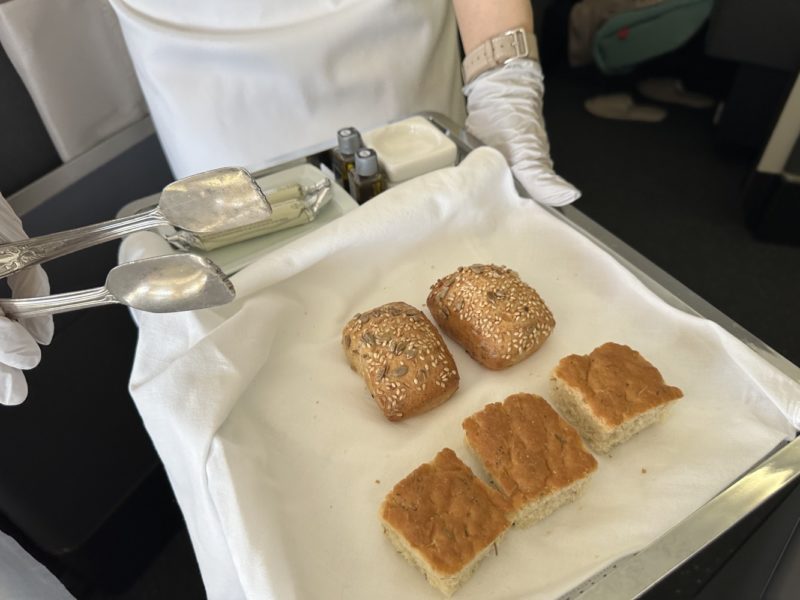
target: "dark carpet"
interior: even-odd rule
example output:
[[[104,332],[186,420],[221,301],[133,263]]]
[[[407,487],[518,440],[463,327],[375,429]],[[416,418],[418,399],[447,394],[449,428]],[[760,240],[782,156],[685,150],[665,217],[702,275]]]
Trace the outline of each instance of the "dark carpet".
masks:
[[[753,153],[718,142],[712,111],[671,106],[664,122],[653,124],[605,120],[592,116],[582,108],[585,99],[610,90],[631,91],[632,78],[622,78],[617,82],[598,82],[596,74],[562,68],[547,77],[545,111],[553,158],[558,172],[582,190],[583,196],[575,206],[797,365],[800,361],[800,316],[797,311],[800,286],[800,246],[784,245],[756,239],[745,224],[741,190],[758,157]]]

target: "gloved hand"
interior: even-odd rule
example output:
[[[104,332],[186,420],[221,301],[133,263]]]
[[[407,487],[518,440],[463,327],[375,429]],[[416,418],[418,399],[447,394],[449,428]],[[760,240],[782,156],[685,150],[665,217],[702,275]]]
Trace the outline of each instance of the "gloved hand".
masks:
[[[464,93],[467,98],[467,130],[485,143],[497,149],[504,155],[516,177],[534,200],[546,205],[561,206],[576,201],[580,196],[580,192],[554,172],[542,111],[542,101],[544,92],[543,77],[540,64],[532,59],[518,59],[485,73],[464,87]]]
[[[17,322],[4,317],[0,310],[0,404],[15,405],[20,403],[26,398],[28,390],[27,384],[21,370],[34,368],[42,358],[39,344],[47,344],[51,341],[53,333],[53,323],[52,316],[37,317]],[[49,295],[49,281],[46,274],[39,264],[12,275],[7,279],[13,297],[29,297]],[[15,241],[27,238],[20,221],[6,200],[0,195],[0,242]]]

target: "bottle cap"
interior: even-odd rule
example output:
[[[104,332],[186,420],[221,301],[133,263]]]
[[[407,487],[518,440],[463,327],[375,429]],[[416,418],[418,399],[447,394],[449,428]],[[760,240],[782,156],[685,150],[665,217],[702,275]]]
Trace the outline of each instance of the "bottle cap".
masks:
[[[355,170],[358,175],[364,177],[375,175],[378,171],[378,164],[376,152],[370,148],[360,148],[355,155]]]
[[[340,129],[337,133],[337,139],[339,151],[343,154],[350,155],[355,153],[362,144],[360,133],[353,126]]]

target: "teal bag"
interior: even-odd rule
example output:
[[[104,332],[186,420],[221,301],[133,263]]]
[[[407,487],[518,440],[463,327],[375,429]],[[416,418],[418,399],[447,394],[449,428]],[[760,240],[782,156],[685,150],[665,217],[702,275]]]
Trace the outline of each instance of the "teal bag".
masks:
[[[647,60],[667,53],[686,43],[702,26],[709,16],[713,5],[713,0],[667,0],[658,4],[642,8],[621,12],[608,19],[596,32],[593,38],[593,54],[596,65],[604,74],[619,74],[629,72],[636,65]]]

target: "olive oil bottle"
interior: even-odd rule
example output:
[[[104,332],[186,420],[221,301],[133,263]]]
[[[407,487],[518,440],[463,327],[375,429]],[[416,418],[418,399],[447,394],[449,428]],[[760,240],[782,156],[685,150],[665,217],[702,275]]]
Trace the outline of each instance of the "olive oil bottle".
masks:
[[[332,151],[332,168],[336,179],[342,186],[347,187],[349,179],[349,174],[354,169],[355,163],[355,153],[362,145],[362,141],[360,133],[354,127],[346,127],[341,129],[337,133],[337,145]]]
[[[349,175],[349,189],[351,196],[355,199],[358,204],[362,204],[376,195],[382,192],[386,189],[386,184],[385,179],[379,168],[376,152],[370,148],[361,148],[355,152],[355,166]]]

